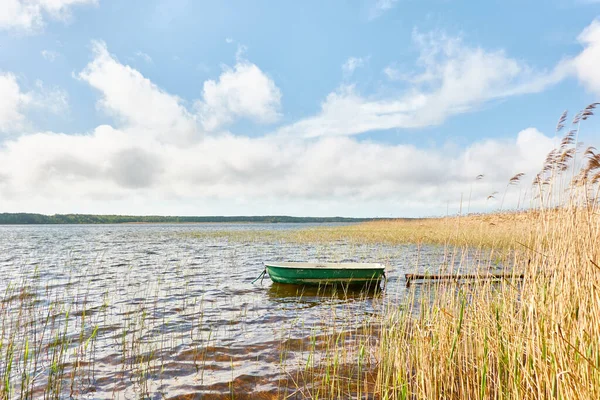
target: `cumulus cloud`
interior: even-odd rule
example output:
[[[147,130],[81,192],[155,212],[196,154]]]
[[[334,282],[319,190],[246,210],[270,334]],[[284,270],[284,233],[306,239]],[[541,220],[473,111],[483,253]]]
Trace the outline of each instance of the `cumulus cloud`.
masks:
[[[272,80],[256,65],[245,60],[238,53],[238,61],[233,68],[226,67],[217,81],[211,80],[204,82],[203,91],[203,99],[197,102],[196,106],[199,112],[203,126],[207,131],[215,130],[229,124],[238,118],[246,118],[259,123],[272,123],[278,120],[281,98],[281,92]]]
[[[596,19],[579,35],[578,40],[584,47],[584,50],[576,57],[572,61],[577,77],[585,86],[588,90],[600,95],[600,66],[600,19]]]
[[[47,132],[24,135],[5,141],[0,150],[0,194],[5,209],[10,211],[160,213],[188,212],[194,214],[267,213],[347,215],[406,215],[406,206],[417,214],[443,213],[449,203],[458,204],[461,192],[469,191],[477,174],[487,175],[473,190],[471,210],[486,208],[485,199],[491,192],[502,188],[513,173],[524,172],[534,176],[554,141],[534,129],[523,130],[514,139],[478,141],[465,149],[431,148],[365,142],[342,136],[309,138],[275,135],[253,138],[224,133],[186,142],[185,146],[173,139],[196,134],[193,117],[178,98],[161,89],[134,69],[119,63],[102,42],[93,46],[93,59],[77,77],[99,91],[101,108],[115,117],[115,126],[103,125],[86,134],[75,135]],[[352,107],[360,115],[362,99],[347,88],[340,99],[329,98],[331,107],[344,103],[340,110],[328,109],[328,113],[344,112]],[[36,101],[34,95],[23,95],[13,75],[5,75],[5,91],[28,105]],[[22,121],[23,115],[13,106],[12,117],[4,120]],[[232,115],[240,116],[239,107],[234,102]]]
[[[36,108],[56,113],[63,113],[68,110],[68,100],[67,93],[63,90],[57,87],[46,87],[42,81],[38,80],[33,90],[26,92],[22,90],[15,75],[11,73],[0,73],[0,103],[0,133],[20,133],[29,125],[24,113],[29,109]]]
[[[408,88],[392,97],[382,98],[367,98],[356,92],[353,86],[344,85],[328,95],[322,104],[320,113],[280,129],[279,134],[310,137],[360,134],[372,130],[382,130],[394,128],[417,128],[441,124],[450,116],[471,111],[489,101],[527,93],[539,92],[563,79],[568,73],[567,66],[560,64],[552,71],[537,71],[520,61],[509,57],[502,50],[492,51],[466,45],[460,38],[454,38],[438,32],[423,34],[415,32],[413,38],[420,51],[418,62],[420,71],[404,76]],[[390,68],[387,72],[397,78],[402,77]]]
[[[153,137],[165,142],[170,142],[183,145],[198,138],[198,132],[195,116],[188,111],[182,104],[181,99],[162,90],[136,70],[129,66],[121,64],[118,60],[109,53],[104,42],[92,42],[94,58],[78,76],[100,92],[102,97],[98,104],[99,108],[113,116],[128,129],[141,134],[143,139]]]
[[[33,32],[41,29],[45,23],[45,17],[56,20],[67,21],[71,16],[71,10],[73,6],[82,5],[97,4],[98,0],[2,0],[0,4],[0,29],[11,30],[17,30],[27,32]]]
[[[30,103],[31,99],[29,95],[22,93],[14,75],[10,73],[0,73],[0,92],[3,96],[0,96],[0,132],[5,132],[12,129],[17,129],[21,127],[25,119],[22,111],[25,106]]]
[[[96,40],[92,45],[94,58],[78,76],[100,92],[103,98],[97,104],[101,110],[114,117],[121,124],[131,130],[142,134],[145,138],[152,136],[164,142],[172,142],[184,145],[200,138],[199,122],[206,131],[218,130],[240,118],[246,118],[259,123],[273,123],[279,118],[281,93],[275,83],[254,64],[240,58],[233,68],[225,68],[218,81],[210,80],[204,82],[202,99],[195,102],[196,113],[190,112],[181,99],[159,88],[135,69],[118,61],[116,57],[110,54],[105,43]]]
[[[400,208],[394,211],[394,215],[418,212],[419,207],[429,215],[444,212],[448,201],[457,205],[461,193],[467,193],[478,173],[486,176],[473,190],[471,210],[480,210],[486,207],[485,198],[493,191],[502,189],[510,177],[517,172],[524,172],[533,177],[554,141],[534,129],[523,130],[513,139],[480,141],[463,150],[422,149],[409,145],[395,145],[360,142],[348,137],[329,137],[314,139],[281,140],[277,137],[251,138],[228,135],[210,136],[187,147],[181,147],[151,139],[140,143],[130,131],[101,125],[91,134],[77,136],[49,133],[22,136],[7,142],[0,151],[0,169],[9,173],[0,184],[0,191],[5,209],[16,211],[23,207],[22,200],[27,199],[28,211],[57,212],[46,208],[63,202],[62,211],[96,212],[107,198],[119,205],[118,211],[140,213],[127,204],[134,199],[151,194],[152,198],[167,199],[179,205],[192,204],[203,205],[196,214],[267,213],[271,210],[294,214],[314,214],[316,209],[303,207],[319,204],[321,214],[378,215],[391,207],[416,207],[410,211]],[[153,207],[160,207],[163,201],[153,202],[148,198]]]
[[[133,147],[120,150],[111,157],[109,164],[110,166],[107,172],[120,186],[128,188],[143,188],[152,186],[161,170],[161,161],[158,156],[140,148]]]
[[[94,43],[92,60],[77,77],[100,93],[99,107],[114,117],[114,126],[103,125],[77,136],[45,131],[7,139],[0,148],[0,198],[6,211],[59,212],[111,212],[141,214],[270,214],[383,216],[444,214],[449,204],[451,212],[459,209],[461,194],[472,192],[470,211],[483,211],[500,205],[486,199],[493,191],[503,191],[510,177],[519,171],[527,174],[520,187],[510,187],[503,206],[516,206],[521,191],[525,191],[556,140],[531,127],[505,139],[481,139],[464,148],[449,146],[426,148],[403,144],[375,143],[357,139],[350,135],[377,129],[426,126],[494,99],[541,90],[562,77],[571,61],[548,72],[537,72],[500,51],[492,52],[466,46],[459,39],[415,35],[415,40],[422,48],[419,71],[402,76],[410,88],[395,98],[378,99],[361,96],[353,86],[342,86],[326,98],[319,114],[283,128],[275,134],[254,139],[225,132],[201,136],[194,117],[182,100],[160,88],[134,68],[120,63],[101,42]],[[277,119],[281,93],[274,83],[255,65],[240,59],[235,67],[225,69],[219,79],[205,83],[203,98],[196,103],[205,129],[220,129],[240,117],[263,123]],[[0,89],[5,96],[0,100],[0,123],[24,124],[23,108],[36,102],[34,94],[22,92],[14,75],[0,75]],[[482,173],[485,179],[474,181]]]
[[[35,84],[35,90],[28,93],[29,100],[29,106],[49,111],[55,114],[59,114],[67,112],[69,108],[68,95],[64,89],[56,86],[46,86],[43,81],[37,80]]]

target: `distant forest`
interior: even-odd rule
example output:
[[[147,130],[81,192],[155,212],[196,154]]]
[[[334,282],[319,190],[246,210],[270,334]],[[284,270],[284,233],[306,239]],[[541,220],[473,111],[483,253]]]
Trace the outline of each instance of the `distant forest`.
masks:
[[[111,224],[134,223],[315,223],[338,222],[361,222],[382,219],[384,218],[356,218],[334,217],[302,217],[280,216],[135,216],[113,215],[69,214],[64,214],[48,215],[29,213],[0,213],[0,224]]]

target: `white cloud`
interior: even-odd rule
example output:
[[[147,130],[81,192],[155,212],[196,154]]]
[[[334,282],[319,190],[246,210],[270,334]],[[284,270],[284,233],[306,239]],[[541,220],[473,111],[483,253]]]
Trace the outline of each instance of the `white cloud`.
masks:
[[[97,4],[97,0],[2,0],[0,3],[0,29],[13,30],[18,30],[28,32],[32,32],[41,29],[44,25],[45,16],[57,20],[67,21],[71,16],[71,8],[78,5]]]
[[[101,93],[101,108],[117,117],[115,126],[101,125],[91,132],[74,135],[46,132],[18,136],[4,142],[0,150],[0,197],[5,211],[56,212],[200,214],[385,215],[431,215],[445,212],[448,202],[457,210],[461,194],[471,189],[475,175],[487,175],[473,189],[471,210],[486,209],[485,199],[492,191],[504,188],[508,179],[517,172],[525,172],[534,177],[553,141],[534,129],[527,129],[512,139],[478,141],[465,149],[439,148],[424,149],[413,146],[371,143],[340,136],[314,138],[273,136],[250,138],[223,133],[185,142],[185,146],[172,138],[187,138],[196,132],[193,118],[178,98],[162,90],[134,69],[120,64],[100,42],[94,44],[94,58],[78,76]],[[2,91],[17,99],[1,109],[5,120],[13,124],[22,122],[24,118],[16,101],[30,106],[36,102],[36,96],[21,92],[14,76],[4,75]],[[324,108],[329,115],[350,109],[360,113],[366,102],[348,87],[338,99],[333,93]],[[250,70],[250,77],[262,74],[255,65],[245,65],[225,71],[219,82],[213,82],[218,88],[243,87],[235,80]],[[225,114],[248,115],[249,111],[233,103],[208,103],[223,105]],[[53,93],[40,84],[34,93]],[[509,194],[506,204],[514,200]],[[349,124],[366,122],[350,120]]]
[[[137,51],[135,54],[135,56],[141,59],[147,63],[151,63],[153,62],[152,57],[145,53],[141,51]]]
[[[375,3],[375,8],[382,10],[387,10],[393,8],[393,7],[398,0],[377,0],[376,5]]]
[[[584,47],[584,50],[576,57],[572,61],[577,76],[589,91],[600,94],[600,62],[600,19],[596,19],[579,35],[578,40]]]
[[[244,57],[248,49],[247,50],[247,46],[240,44],[238,44],[235,56],[236,56],[236,61],[239,63],[244,61]]]
[[[368,56],[367,58],[357,57],[349,57],[346,61],[342,66],[342,70],[345,77],[349,77],[353,74],[356,69],[361,67],[365,65],[365,64],[368,60]]]
[[[37,80],[35,86],[35,90],[28,93],[29,101],[30,99],[29,106],[47,110],[55,114],[63,114],[67,112],[69,108],[68,95],[66,91],[56,86],[51,87],[47,87],[41,80]]]
[[[51,62],[54,62],[59,55],[59,53],[51,50],[42,50],[41,53],[42,57],[47,60]]]
[[[98,104],[101,109],[113,116],[126,127],[140,133],[143,140],[149,136],[157,138],[162,141],[181,144],[186,144],[198,138],[198,132],[195,118],[182,104],[181,100],[177,97],[169,94],[159,88],[135,69],[119,63],[107,50],[105,43],[101,42],[92,42],[94,58],[79,75],[79,78],[87,82],[93,87],[101,92],[102,97]]]
[[[441,124],[450,116],[470,111],[490,101],[520,94],[539,92],[563,79],[568,73],[568,65],[560,64],[552,71],[536,71],[524,63],[509,57],[501,50],[491,51],[465,45],[460,38],[452,38],[440,33],[421,34],[415,33],[414,40],[420,51],[418,63],[420,71],[412,74],[400,75],[391,69],[387,71],[396,78],[406,80],[408,88],[394,97],[380,98],[367,98],[357,93],[354,87],[345,85],[330,93],[322,104],[320,113],[280,129],[279,134],[308,137],[358,134],[372,130],[381,130],[395,128],[415,128]]]
[[[398,70],[398,69],[391,66],[387,66],[381,71],[385,74],[388,79],[394,81],[404,79],[407,77]]]
[[[57,114],[66,112],[68,109],[68,97],[65,91],[56,87],[46,87],[43,82],[38,80],[33,90],[26,92],[22,91],[14,74],[8,73],[0,73],[0,103],[0,133],[21,133],[29,128],[29,124],[25,116],[26,111],[33,108],[42,109]]]
[[[374,19],[380,16],[385,12],[393,8],[398,0],[376,0],[369,11],[369,19]]]
[[[31,102],[31,96],[21,92],[20,88],[14,75],[10,73],[0,73],[0,93],[3,93],[0,97],[0,132],[4,132],[21,128],[25,120],[23,113],[23,108]]]
[[[100,126],[92,134],[78,135],[44,133],[22,136],[6,143],[0,150],[0,170],[4,172],[0,184],[0,196],[5,210],[14,211],[21,210],[43,212],[99,212],[180,214],[187,210],[193,214],[267,214],[271,213],[305,215],[427,215],[444,213],[449,201],[453,210],[457,210],[461,194],[473,189],[471,210],[483,210],[486,206],[497,207],[495,203],[486,204],[485,198],[494,190],[503,190],[509,178],[517,172],[526,172],[530,182],[552,144],[552,140],[533,129],[520,132],[516,139],[484,140],[462,150],[450,151],[446,148],[422,149],[409,145],[393,145],[361,142],[345,137],[329,137],[312,140],[282,140],[276,137],[250,138],[230,135],[210,136],[187,147],[180,147],[151,138],[141,142],[131,130]],[[508,195],[505,204],[514,204],[516,192]],[[483,173],[486,177],[473,186],[474,177]]]
[[[198,118],[206,130],[216,130],[232,122],[238,118],[247,118],[260,123],[270,123],[278,120],[281,94],[274,82],[255,65],[241,58],[233,68],[226,68],[217,81],[209,80],[204,83],[203,98],[194,103],[199,115],[192,114],[179,98],[159,88],[134,68],[122,64],[108,52],[105,42],[92,42],[94,58],[78,76],[102,93],[102,97],[98,104],[99,108],[115,118],[122,126],[135,131],[146,138],[150,136],[158,138],[164,142],[171,142],[185,145],[201,137],[196,119]]]
[[[319,114],[282,128],[278,134],[254,139],[225,133],[200,137],[194,116],[180,99],[162,89],[134,69],[118,62],[102,42],[94,43],[93,59],[78,76],[100,92],[99,107],[115,117],[115,126],[101,125],[91,132],[72,135],[42,131],[9,139],[0,148],[0,200],[5,211],[158,214],[266,214],[387,216],[444,214],[449,203],[451,212],[459,211],[461,195],[472,191],[470,211],[481,211],[499,206],[499,202],[485,201],[490,193],[505,190],[509,178],[519,171],[528,174],[518,188],[511,186],[503,206],[514,206],[540,168],[555,140],[530,127],[507,139],[481,139],[464,148],[449,146],[426,148],[361,141],[347,135],[377,129],[424,126],[440,122],[452,115],[467,111],[493,99],[542,90],[572,71],[569,59],[550,72],[538,72],[501,52],[468,47],[459,40],[428,35],[414,37],[421,49],[420,71],[402,76],[409,88],[395,98],[370,98],[357,93],[353,86],[342,86],[326,98]],[[277,119],[281,93],[274,83],[255,65],[240,59],[235,67],[225,69],[219,79],[205,82],[203,98],[197,102],[204,126],[215,129],[242,117],[265,123]],[[42,93],[61,93],[41,85],[24,94],[13,74],[0,75],[0,123],[12,127],[25,123],[24,108],[35,106]],[[478,174],[486,176],[475,183]]]
[[[374,130],[389,129],[397,127],[418,127],[423,125],[415,117],[420,110],[424,110],[428,98],[424,95],[413,95],[396,101],[390,100],[369,100],[356,93],[354,86],[342,86],[335,92],[329,94],[321,106],[321,112],[317,115],[278,129],[278,134],[286,136],[298,136],[307,137],[352,135]]]
[[[203,99],[197,102],[196,106],[199,111],[204,128],[208,130],[215,130],[228,124],[239,118],[246,118],[259,123],[272,123],[278,121],[281,97],[281,92],[272,80],[262,71],[256,65],[239,58],[237,64],[232,68],[226,67],[217,81],[211,80],[204,82],[203,93]]]

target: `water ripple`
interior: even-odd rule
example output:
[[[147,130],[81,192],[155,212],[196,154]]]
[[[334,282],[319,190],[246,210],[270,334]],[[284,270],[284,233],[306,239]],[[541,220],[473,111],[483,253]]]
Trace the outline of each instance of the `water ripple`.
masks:
[[[196,236],[192,232],[289,230],[303,228],[308,225],[269,224],[191,224],[187,225],[0,226],[0,310],[6,338],[13,337],[16,348],[30,342],[39,345],[37,370],[32,372],[31,394],[43,394],[53,367],[71,374],[74,384],[60,388],[64,396],[96,398],[114,397],[199,398],[203,395],[226,396],[233,390],[241,396],[275,398],[281,389],[278,382],[285,376],[282,362],[301,360],[312,339],[318,341],[332,325],[350,329],[360,327],[360,318],[370,319],[381,307],[402,297],[406,290],[401,276],[404,272],[439,268],[443,252],[435,247],[358,245],[341,242],[315,245],[254,240],[246,242],[208,235]],[[262,283],[250,284],[264,268],[265,259],[278,260],[357,262],[382,262],[389,266],[387,287],[384,293],[344,292],[273,284],[266,278]]]

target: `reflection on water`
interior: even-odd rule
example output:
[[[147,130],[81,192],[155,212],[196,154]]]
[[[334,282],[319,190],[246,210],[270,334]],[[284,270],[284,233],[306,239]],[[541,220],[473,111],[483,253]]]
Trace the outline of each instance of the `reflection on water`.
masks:
[[[287,230],[305,228],[306,224],[226,224],[184,225],[22,226],[0,226],[0,376],[9,376],[12,398],[29,393],[36,397],[50,391],[63,397],[114,398],[152,397],[157,398],[197,398],[201,396],[248,398],[277,398],[287,393],[281,382],[289,376],[288,369],[304,362],[308,345],[318,346],[320,338],[324,341],[332,328],[358,332],[365,319],[371,318],[387,306],[401,300],[406,292],[403,273],[451,267],[455,261],[437,247],[395,246],[336,242],[331,244],[302,244],[262,241],[254,236],[251,241],[233,241],[221,236],[194,237],[191,232],[233,230]],[[338,287],[301,287],[271,283],[268,277],[261,283],[251,283],[264,268],[263,260],[381,262],[388,266],[385,291]],[[464,265],[478,262],[477,255],[467,259],[456,259]],[[14,359],[12,370],[3,360]],[[57,376],[67,377],[62,385]]]
[[[367,301],[381,295],[383,291],[380,282],[376,282],[371,285],[357,286],[331,285],[322,285],[306,286],[287,284],[271,283],[267,292],[270,299],[275,302],[308,302],[321,303],[326,300],[363,300]]]

